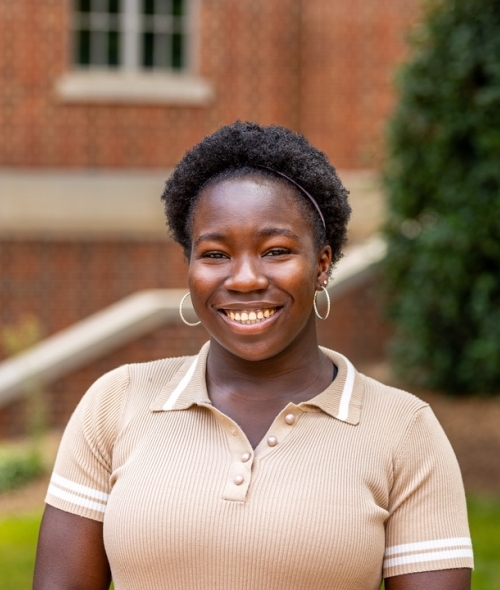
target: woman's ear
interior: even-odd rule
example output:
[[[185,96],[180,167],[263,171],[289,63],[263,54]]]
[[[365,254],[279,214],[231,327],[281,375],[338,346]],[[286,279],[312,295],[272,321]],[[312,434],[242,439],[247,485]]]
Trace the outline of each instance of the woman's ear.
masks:
[[[324,288],[328,282],[332,260],[332,252],[331,247],[328,245],[320,249],[317,260],[318,264],[318,271],[316,281],[316,290],[320,290],[323,286]]]

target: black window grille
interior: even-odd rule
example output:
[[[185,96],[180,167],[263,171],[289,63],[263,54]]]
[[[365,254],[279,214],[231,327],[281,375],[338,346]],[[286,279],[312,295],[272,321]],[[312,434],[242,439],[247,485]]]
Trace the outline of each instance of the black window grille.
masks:
[[[186,69],[187,35],[187,0],[76,0],[74,12],[74,63],[80,67],[117,68],[178,71]]]

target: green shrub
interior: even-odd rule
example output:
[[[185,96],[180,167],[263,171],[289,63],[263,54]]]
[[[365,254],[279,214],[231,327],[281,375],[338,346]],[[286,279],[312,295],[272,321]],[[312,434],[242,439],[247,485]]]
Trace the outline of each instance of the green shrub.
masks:
[[[22,486],[41,475],[44,471],[43,461],[41,455],[37,451],[33,450],[22,452],[16,452],[4,450],[0,450],[0,493],[14,489]]]
[[[408,382],[456,394],[475,393],[500,393],[500,6],[497,0],[444,0],[429,7],[425,21],[413,34],[413,57],[400,71],[398,81],[400,98],[389,127],[389,152],[385,175],[389,204],[389,214],[385,232],[388,240],[388,254],[384,267],[389,303],[388,310],[396,328],[391,353],[396,373]]]

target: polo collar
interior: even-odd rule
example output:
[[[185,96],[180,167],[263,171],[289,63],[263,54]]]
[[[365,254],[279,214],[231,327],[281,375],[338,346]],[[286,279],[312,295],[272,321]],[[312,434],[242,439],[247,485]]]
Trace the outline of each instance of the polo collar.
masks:
[[[336,419],[352,424],[358,424],[360,419],[363,393],[363,384],[362,377],[355,369],[351,362],[340,353],[321,347],[322,352],[337,366],[338,370],[335,380],[322,392],[306,402],[302,402],[299,406],[306,410],[310,408],[317,408]],[[210,406],[211,402],[207,390],[205,377],[206,371],[206,363],[209,350],[208,341],[196,356],[186,357],[173,377],[168,383],[164,385],[150,407],[151,411],[174,411],[187,409],[193,405]]]
[[[206,363],[209,350],[209,341],[203,345],[200,351],[196,356],[185,357],[184,361],[170,381],[163,386],[159,394],[154,400],[150,407],[151,411],[160,411],[183,410],[188,408],[193,405],[212,405],[207,390],[205,377],[206,371]]]
[[[349,423],[354,425],[359,423],[362,405],[363,394],[364,388],[362,375],[355,369],[353,365],[344,355],[326,348],[320,347],[321,351],[337,366],[338,371],[336,377],[328,387],[322,392],[306,402],[303,402],[299,405],[303,407],[312,406],[318,408],[327,414],[341,421]]]

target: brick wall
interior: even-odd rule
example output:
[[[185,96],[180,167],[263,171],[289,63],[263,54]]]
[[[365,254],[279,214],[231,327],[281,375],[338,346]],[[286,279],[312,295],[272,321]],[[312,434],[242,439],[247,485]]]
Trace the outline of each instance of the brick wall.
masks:
[[[0,4],[0,114],[3,130],[0,136],[0,165],[36,167],[119,167],[152,168],[172,166],[191,145],[222,124],[238,118],[295,126],[296,68],[296,29],[295,0],[247,0],[236,2],[229,0],[201,0],[200,5],[199,73],[214,85],[216,100],[208,107],[125,105],[62,104],[55,95],[55,85],[58,78],[70,69],[70,3],[66,0],[17,0]]]
[[[32,315],[39,319],[45,336],[52,334],[138,290],[153,288],[181,288],[187,284],[187,269],[180,247],[170,240],[128,240],[102,241],[98,240],[66,241],[36,240],[0,240],[0,325],[17,324],[25,315]],[[0,345],[0,359],[6,356]]]
[[[321,1],[302,2],[301,70],[300,97],[301,110],[300,115],[301,129],[311,142],[327,153],[337,168],[363,168],[376,167],[380,164],[383,152],[384,127],[395,98],[393,84],[395,65],[402,61],[407,52],[405,37],[412,25],[419,19],[421,0],[346,0],[330,2]]]
[[[394,67],[405,54],[403,37],[418,15],[419,0],[307,0],[199,0],[198,73],[213,85],[215,97],[211,104],[200,107],[96,104],[63,104],[55,94],[56,80],[71,69],[70,2],[66,0],[17,0],[0,4],[0,166],[83,168],[159,168],[172,166],[188,148],[209,132],[237,118],[255,120],[264,124],[279,123],[302,132],[328,153],[336,166],[347,168],[374,166],[379,162],[384,123],[394,98],[390,83]]]

